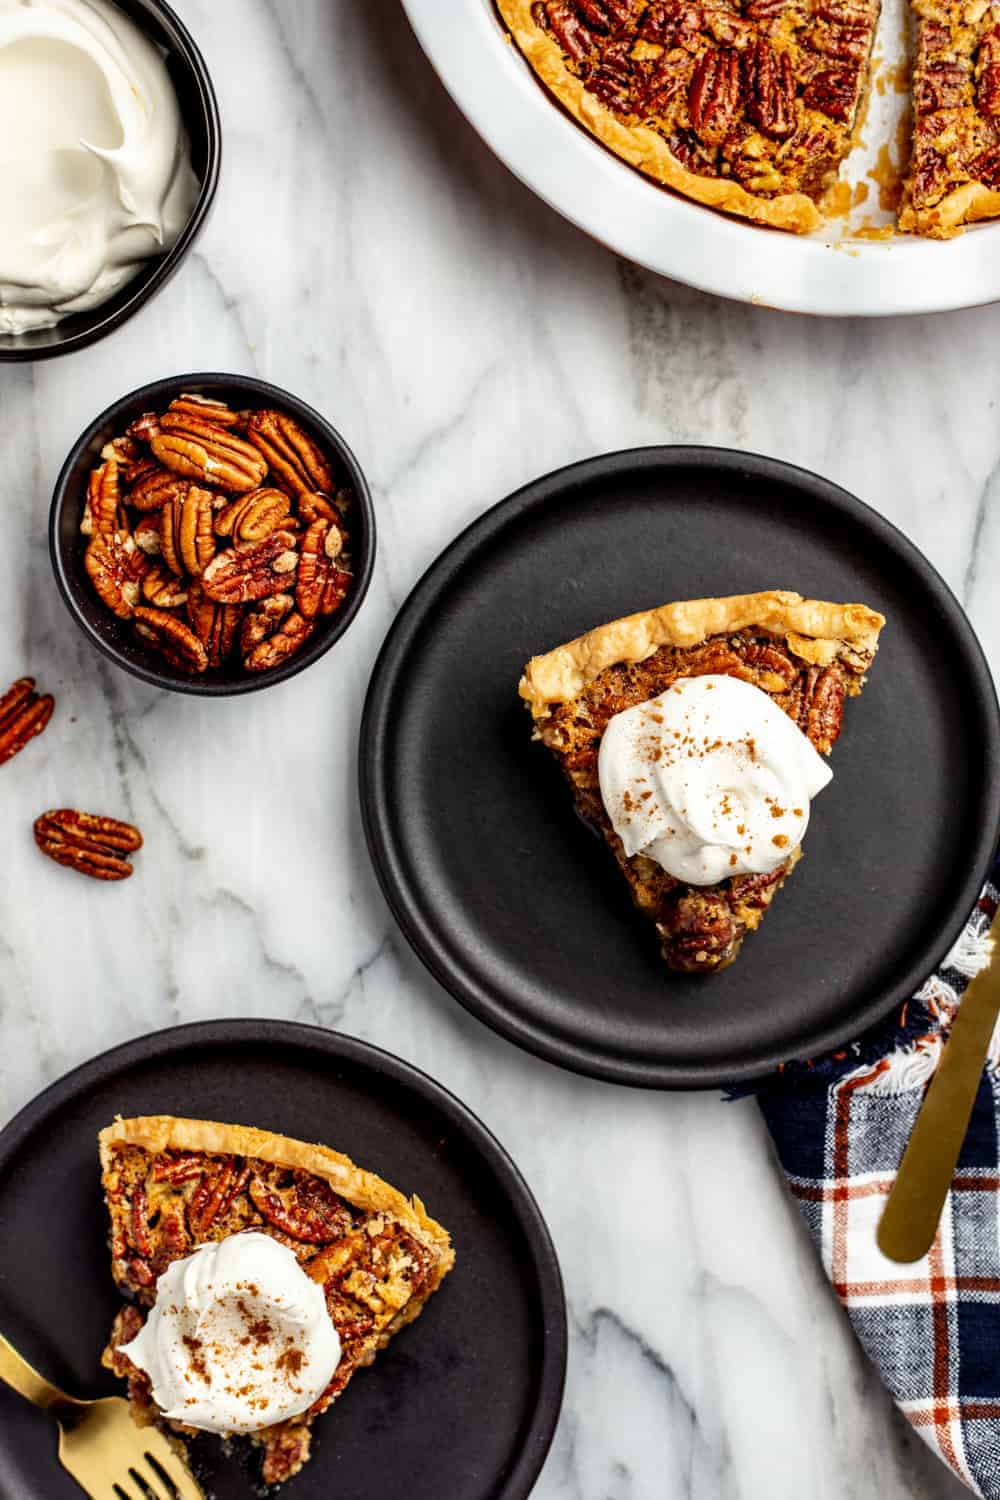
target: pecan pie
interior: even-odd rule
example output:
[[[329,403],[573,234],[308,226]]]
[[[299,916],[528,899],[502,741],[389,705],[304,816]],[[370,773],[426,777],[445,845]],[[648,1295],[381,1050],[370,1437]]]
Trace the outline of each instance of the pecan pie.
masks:
[[[307,1411],[253,1435],[263,1449],[263,1482],[278,1484],[297,1472],[309,1458],[311,1422],[337,1398],[358,1368],[369,1364],[403,1326],[415,1319],[455,1262],[448,1233],[428,1216],[418,1198],[411,1199],[333,1150],[247,1127],[161,1116],[119,1120],[100,1134],[102,1178],[111,1224],[112,1274],[127,1303],[117,1315],[102,1362],[128,1382],[129,1397],[139,1421],[160,1420],[148,1377],[121,1352],[140,1330],[155,1299],[157,1280],[170,1265],[201,1247],[249,1229],[266,1234],[290,1249],[308,1276],[323,1287],[328,1312],[340,1338],[341,1358],[329,1386]],[[169,1423],[183,1434],[191,1429]]]
[[[496,0],[510,34],[537,75],[568,112],[612,151],[655,180],[697,201],[759,223],[797,232],[813,231],[823,220],[817,201],[834,180],[848,152],[869,81],[870,59],[879,13],[879,0]]]
[[[1000,10],[984,0],[917,0],[913,95],[914,116],[912,154],[899,220],[900,228],[943,239],[957,232],[963,224],[1000,215]]]
[[[741,679],[766,693],[798,725],[818,752],[828,754],[840,732],[845,698],[859,694],[876,651],[884,617],[865,606],[807,600],[792,592],[774,592],[674,603],[609,623],[528,662],[519,689],[532,714],[536,735],[555,756],[569,783],[578,813],[608,842],[639,911],[655,924],[669,968],[709,974],[733,962],[747,933],[754,930],[799,858],[797,846],[768,874],[739,874],[710,885],[690,885],[676,879],[644,852],[628,856],[604,805],[598,775],[598,752],[612,717],[657,697],[681,680],[713,674]]]

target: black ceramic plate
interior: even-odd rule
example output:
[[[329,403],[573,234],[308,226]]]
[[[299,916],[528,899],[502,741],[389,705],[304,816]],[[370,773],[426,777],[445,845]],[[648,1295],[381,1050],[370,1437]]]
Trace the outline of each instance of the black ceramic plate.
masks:
[[[770,459],[716,449],[677,447],[602,456],[538,480],[488,512],[447,549],[416,587],[395,622],[373,675],[362,729],[361,792],[367,837],[383,890],[406,935],[435,976],[469,1009],[512,1040],[558,1063],[605,1079],[652,1087],[701,1087],[762,1076],[787,1058],[815,1055],[853,1037],[919,986],[953,941],[978,894],[1000,826],[1000,721],[991,675],[967,619],[940,576],[904,536],[861,502],[826,480]],[[672,975],[662,967],[653,930],[637,916],[611,859],[576,818],[557,767],[530,737],[530,720],[516,693],[525,660],[608,619],[671,600],[773,588],[877,607],[889,618],[863,698],[849,703],[830,788],[815,802],[802,863],[733,967],[708,979]]]
[[[524,1182],[499,1144],[463,1105],[423,1074],[390,1055],[338,1034],[286,1023],[246,1021],[194,1025],[161,1032],[108,1053],[49,1088],[0,1134],[0,1328],[40,1370],[75,1394],[106,1393],[120,1387],[98,1364],[117,1301],[110,1279],[105,1220],[96,1161],[96,1132],[117,1114],[177,1113],[253,1124],[336,1146],[407,1192],[416,1191],[453,1234],[457,1266],[414,1327],[404,1331],[316,1425],[314,1458],[281,1492],[291,1500],[362,1500],[399,1495],[422,1500],[525,1500],[544,1460],[560,1409],[566,1353],[565,1313],[558,1263],[544,1223]],[[52,1421],[0,1386],[0,1497],[4,1500],[79,1500],[80,1491],[58,1466]],[[260,1492],[259,1464],[246,1454],[226,1459],[217,1440],[205,1438],[194,1444],[195,1466],[212,1500],[243,1500]]]

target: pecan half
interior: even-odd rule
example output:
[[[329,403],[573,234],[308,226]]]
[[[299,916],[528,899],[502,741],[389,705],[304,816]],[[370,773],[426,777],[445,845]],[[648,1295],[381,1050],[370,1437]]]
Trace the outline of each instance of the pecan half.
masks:
[[[1000,113],[1000,27],[996,27],[988,33],[982,42],[976,63],[977,86],[976,93],[976,103],[980,112],[989,117],[997,117]]]
[[[155,412],[147,412],[142,414],[131,423],[126,430],[128,436],[140,442],[149,442],[160,433],[160,422],[159,415]]]
[[[817,749],[827,754],[839,735],[842,723],[845,692],[845,685],[841,669],[832,666],[822,669],[811,683],[811,692],[805,714],[804,731]]]
[[[248,611],[243,620],[240,637],[240,647],[243,654],[248,655],[259,645],[273,635],[294,606],[294,599],[291,594],[279,593],[263,600]]]
[[[35,679],[29,676],[16,680],[0,699],[0,765],[18,753],[35,737],[44,731],[52,716],[55,701],[52,695],[39,695],[35,690]]]
[[[230,656],[240,627],[242,611],[240,606],[220,603],[207,596],[202,585],[197,582],[192,585],[188,598],[187,610],[189,622],[205,649],[210,667],[219,668]]]
[[[119,465],[113,457],[91,471],[80,529],[82,535],[91,536],[97,533],[124,529],[126,523],[122,507],[119,477]]]
[[[197,578],[215,555],[216,548],[214,530],[215,497],[211,492],[191,483],[163,507],[161,515],[161,547],[164,561],[179,577],[187,572]]]
[[[708,144],[719,145],[726,140],[737,114],[740,102],[739,56],[734,49],[709,47],[700,60],[693,75],[689,91],[689,116],[691,125],[699,137]]]
[[[85,813],[70,809],[60,809],[41,814],[34,823],[35,842],[41,851],[56,862],[99,880],[114,881],[129,878],[134,872],[127,856],[141,848],[143,841],[140,832],[131,825],[112,818]]]
[[[264,541],[244,550],[235,549],[218,554],[203,572],[202,581],[206,594],[222,603],[244,603],[261,599],[286,590],[299,564],[294,534],[283,530],[271,534]]]
[[[146,557],[136,546],[131,536],[122,531],[96,533],[86,549],[84,567],[97,593],[108,608],[120,618],[128,618],[139,600],[141,582],[148,565]]]
[[[142,583],[142,592],[145,599],[156,608],[167,610],[178,608],[188,600],[188,593],[179,578],[160,563],[155,563],[147,570]]]
[[[183,393],[169,404],[168,411],[173,415],[205,421],[224,428],[236,427],[240,421],[240,415],[229,407],[226,403],[215,398],[192,393]]]
[[[853,117],[857,96],[859,76],[856,68],[852,66],[818,70],[809,81],[803,92],[803,101],[807,107],[821,112],[836,120],[847,122]]]
[[[778,52],[762,37],[744,55],[748,116],[763,130],[772,136],[779,137],[791,134],[796,125],[796,93],[794,69],[791,56],[786,52]]]
[[[308,492],[298,495],[298,511],[301,518],[307,525],[318,519],[338,520],[338,509],[329,497],[318,492]],[[347,493],[343,491],[336,496],[339,503],[346,506]]]
[[[185,493],[188,487],[188,481],[180,478],[169,470],[155,464],[140,478],[129,493],[128,504],[141,512],[148,513],[158,511],[168,502]]]
[[[208,657],[204,645],[188,625],[175,614],[162,609],[140,606],[134,610],[134,621],[137,634],[161,654],[169,664],[178,670],[190,673],[202,673],[208,668]]]
[[[286,618],[279,628],[244,657],[244,666],[247,671],[255,672],[268,670],[280,665],[295,655],[314,631],[314,621],[304,617],[294,610]]]
[[[291,508],[291,500],[283,491],[273,488],[262,488],[228,503],[219,513],[215,521],[215,531],[220,537],[231,537],[237,547],[251,545],[263,540],[286,522]]]
[[[353,1217],[349,1208],[330,1188],[318,1181],[296,1182],[291,1199],[285,1197],[258,1173],[249,1180],[249,1195],[254,1205],[267,1221],[292,1238],[303,1243],[324,1244],[343,1237],[353,1226]]]
[[[185,477],[233,493],[247,493],[259,487],[265,476],[267,466],[256,448],[234,433],[192,416],[165,413],[161,421],[162,433],[151,440],[152,451],[164,466]]]
[[[343,548],[343,536],[337,523],[319,519],[310,526],[303,537],[296,586],[296,602],[299,612],[307,618],[333,613],[344,600],[351,575],[336,565]]]
[[[295,495],[316,491],[326,494],[333,490],[333,477],[330,465],[318,444],[288,414],[266,409],[252,413],[247,423],[247,436],[264,457],[270,469]]]

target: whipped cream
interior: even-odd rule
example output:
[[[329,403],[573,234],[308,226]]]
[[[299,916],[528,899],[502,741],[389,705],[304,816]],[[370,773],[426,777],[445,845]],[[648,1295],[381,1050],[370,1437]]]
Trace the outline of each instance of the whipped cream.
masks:
[[[680,679],[657,697],[613,716],[604,734],[599,753],[599,779],[603,803],[628,856],[643,852],[676,879],[695,885],[710,885],[733,875],[773,872],[801,842],[809,820],[810,800],[832,780],[832,772],[804,734],[765,692],[739,679],[719,674]]]
[[[199,186],[191,168],[178,100],[160,50],[110,0],[0,0],[0,332],[17,333],[56,324],[64,315],[101,304],[137,273],[143,260],[171,249],[190,217]]]
[[[153,1399],[166,1417],[214,1433],[251,1433],[307,1410],[326,1389],[341,1359],[340,1339],[327,1311],[323,1288],[309,1278],[287,1246],[266,1235],[251,1230],[205,1246],[169,1266],[157,1282],[156,1301],[140,1334],[120,1351],[151,1378]]]

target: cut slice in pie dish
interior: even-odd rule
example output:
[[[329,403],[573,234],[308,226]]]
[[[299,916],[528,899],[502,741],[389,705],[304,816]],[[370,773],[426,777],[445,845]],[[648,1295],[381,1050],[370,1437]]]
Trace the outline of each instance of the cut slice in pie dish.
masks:
[[[840,733],[845,699],[860,694],[885,619],[867,606],[810,600],[785,590],[672,603],[605,624],[528,662],[520,686],[537,734],[559,763],[571,788],[577,811],[608,843],[640,912],[655,924],[667,966],[685,972],[712,973],[733,962],[747,933],[754,930],[801,855],[799,840],[808,820],[809,799],[830,779],[823,761]]]
[[[899,220],[900,229],[945,239],[959,232],[964,224],[1000,217],[1000,28],[995,7],[961,0],[938,0],[932,5],[921,2],[913,5],[916,39],[913,72],[913,133],[911,159]]]
[[[165,1116],[119,1119],[99,1135],[102,1182],[111,1222],[112,1276],[128,1304],[117,1315],[103,1363],[126,1381],[138,1420],[159,1421],[186,1435],[196,1430],[248,1432],[263,1449],[262,1478],[266,1484],[281,1483],[299,1470],[309,1457],[311,1424],[341,1393],[357,1369],[370,1363],[402,1327],[416,1319],[455,1261],[448,1233],[412,1199],[335,1151],[250,1127]],[[268,1425],[225,1418],[228,1412],[267,1412],[280,1400],[287,1409],[297,1394],[306,1408]],[[170,1407],[158,1403],[161,1385],[173,1383]],[[309,1392],[305,1378],[319,1367],[321,1388]],[[220,1420],[197,1417],[206,1409]]]

